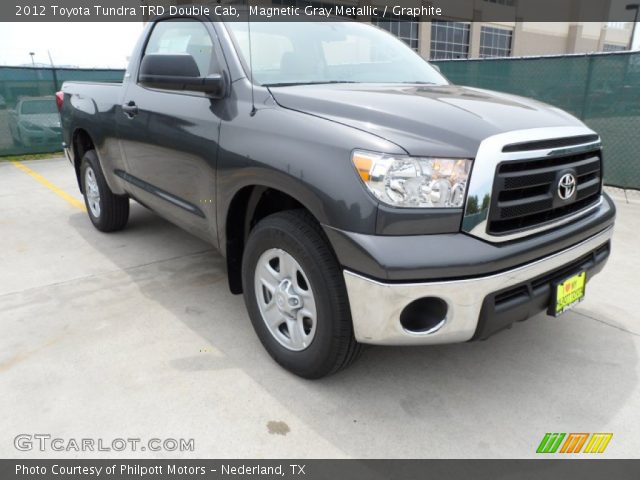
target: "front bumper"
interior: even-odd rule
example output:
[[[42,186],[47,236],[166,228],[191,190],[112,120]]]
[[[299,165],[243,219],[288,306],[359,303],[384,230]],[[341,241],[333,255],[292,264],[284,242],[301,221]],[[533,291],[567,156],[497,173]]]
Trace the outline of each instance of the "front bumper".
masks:
[[[567,268],[587,268],[587,279],[600,270],[607,259],[613,230],[610,226],[580,243],[543,258],[521,266],[494,274],[459,280],[425,282],[421,283],[383,283],[346,270],[344,274],[351,308],[355,337],[361,343],[385,345],[419,345],[463,342],[476,338],[484,338],[518,320],[522,320],[544,309],[539,307],[548,304],[550,283],[567,274]],[[400,324],[400,316],[403,309],[413,301],[425,297],[436,297],[445,301],[448,308],[445,318],[436,328],[426,332],[415,332],[407,330]],[[498,306],[495,301],[497,297],[506,301]],[[499,297],[501,292],[508,294],[503,298]],[[520,291],[520,303],[516,302]]]

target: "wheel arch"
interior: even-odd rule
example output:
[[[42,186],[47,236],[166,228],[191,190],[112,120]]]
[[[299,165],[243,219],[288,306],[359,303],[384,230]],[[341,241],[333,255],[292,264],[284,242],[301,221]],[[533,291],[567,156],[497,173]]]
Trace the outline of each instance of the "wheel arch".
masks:
[[[84,128],[78,128],[73,132],[72,141],[73,163],[79,188],[82,194],[84,193],[80,176],[80,172],[82,159],[87,151],[92,150],[96,150],[95,143],[91,135]]]
[[[247,239],[252,228],[262,219],[269,215],[286,210],[302,209],[308,212],[317,222],[321,224],[321,216],[313,212],[306,204],[291,193],[280,188],[263,184],[250,184],[242,187],[234,194],[226,211],[226,215],[220,233],[220,249],[225,252],[227,265],[229,287],[232,293],[239,294],[243,291],[241,278],[242,258]],[[331,244],[327,241],[331,249]]]

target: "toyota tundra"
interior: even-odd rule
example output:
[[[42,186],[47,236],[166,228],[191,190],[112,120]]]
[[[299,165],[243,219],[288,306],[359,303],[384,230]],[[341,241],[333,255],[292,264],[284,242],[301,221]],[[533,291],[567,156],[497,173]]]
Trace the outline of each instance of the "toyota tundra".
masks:
[[[362,344],[393,345],[426,345],[480,340],[542,312],[556,317],[585,298],[587,282],[602,269],[609,255],[616,207],[603,190],[602,148],[599,136],[572,115],[540,102],[512,95],[454,85],[399,39],[371,25],[348,21],[272,22],[225,21],[214,16],[160,17],[148,23],[133,53],[122,84],[66,82],[56,98],[61,112],[64,150],[75,171],[91,223],[103,233],[125,228],[131,199],[216,246],[226,260],[230,291],[244,296],[249,318],[263,346],[281,366],[305,378],[318,378],[338,371],[355,360]]]

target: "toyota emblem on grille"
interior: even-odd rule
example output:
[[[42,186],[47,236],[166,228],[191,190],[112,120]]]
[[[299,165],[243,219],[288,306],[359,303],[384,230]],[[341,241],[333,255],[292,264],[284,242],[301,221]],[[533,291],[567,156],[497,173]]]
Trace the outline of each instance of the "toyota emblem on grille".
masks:
[[[570,199],[574,194],[576,190],[577,181],[575,176],[571,173],[567,173],[561,177],[558,186],[558,194],[561,199],[566,201]]]

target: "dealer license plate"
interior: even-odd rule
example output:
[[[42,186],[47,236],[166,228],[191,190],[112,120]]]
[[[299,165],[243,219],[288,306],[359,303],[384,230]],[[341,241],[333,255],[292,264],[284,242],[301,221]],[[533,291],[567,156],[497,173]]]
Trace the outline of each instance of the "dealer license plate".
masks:
[[[557,283],[553,284],[553,295],[549,313],[554,316],[558,316],[574,306],[583,300],[585,296],[586,276],[586,272],[582,271]]]

